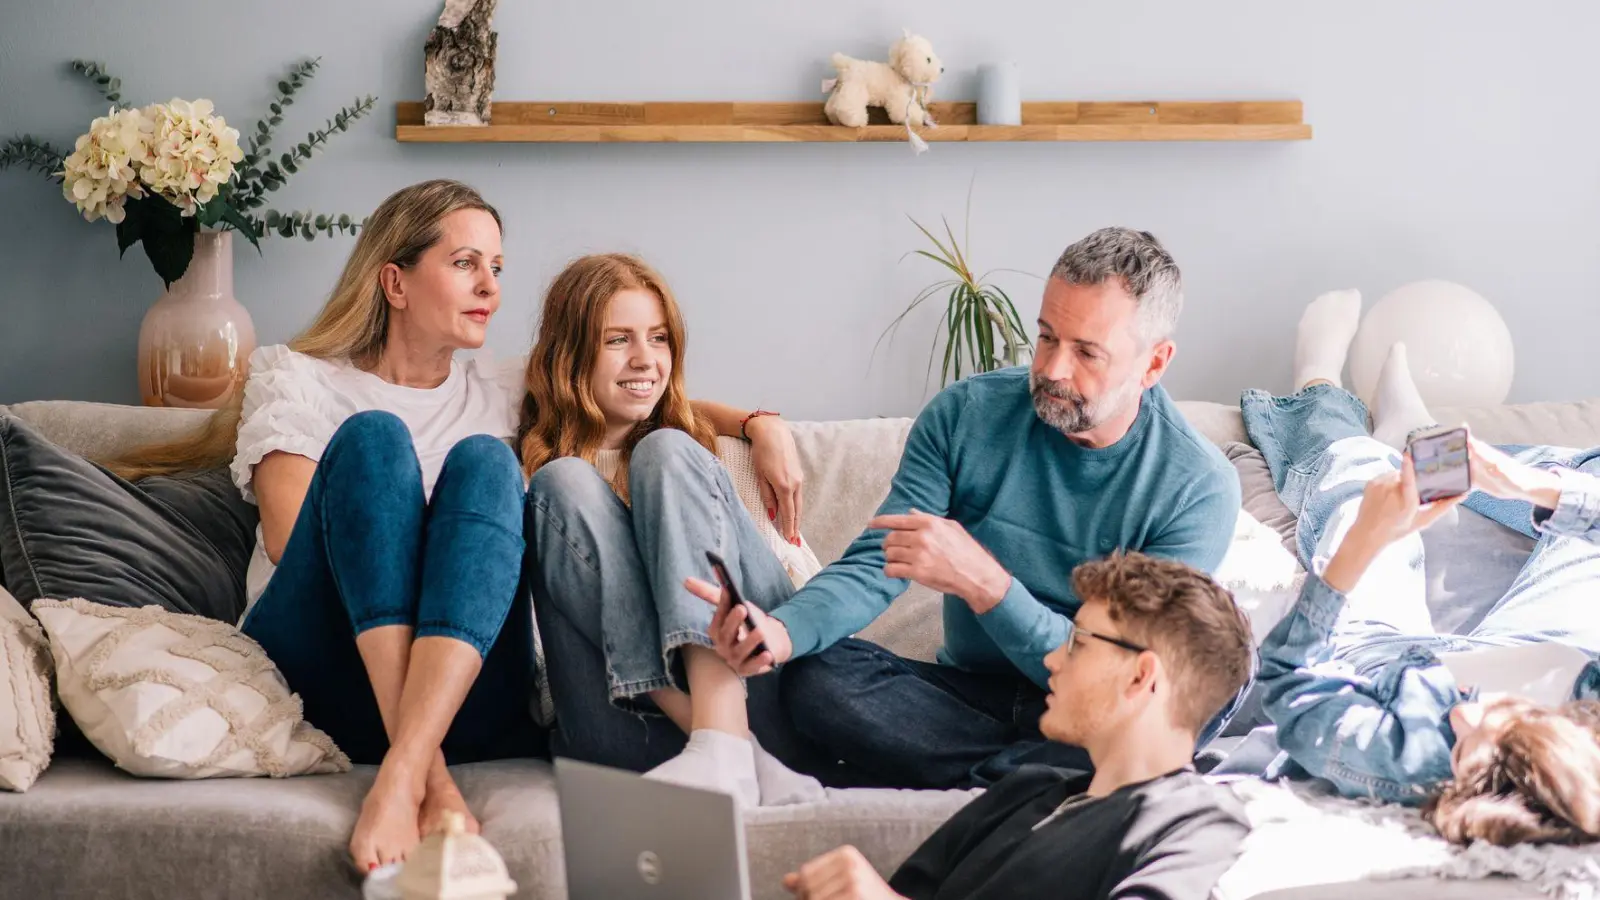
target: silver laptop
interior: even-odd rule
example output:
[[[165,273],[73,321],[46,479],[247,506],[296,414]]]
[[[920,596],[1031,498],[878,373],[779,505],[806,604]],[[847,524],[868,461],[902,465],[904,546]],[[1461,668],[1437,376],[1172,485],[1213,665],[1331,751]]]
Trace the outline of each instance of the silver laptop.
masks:
[[[739,808],[730,795],[643,779],[634,773],[557,757],[555,764],[569,900],[750,900],[744,834]]]

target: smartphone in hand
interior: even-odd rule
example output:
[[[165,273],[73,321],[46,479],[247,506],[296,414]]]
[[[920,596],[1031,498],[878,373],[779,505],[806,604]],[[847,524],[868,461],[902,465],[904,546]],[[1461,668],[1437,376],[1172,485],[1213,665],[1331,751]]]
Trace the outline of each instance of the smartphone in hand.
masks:
[[[1416,435],[1408,442],[1408,451],[1413,462],[1419,499],[1424,504],[1466,493],[1471,490],[1468,431],[1464,426]]]
[[[746,606],[746,621],[752,623],[756,621],[755,614],[759,609],[742,597],[724,561],[718,553],[707,550],[706,557],[732,606],[742,604]],[[756,646],[754,653],[758,654],[767,651],[766,643],[762,642]],[[725,612],[731,611],[731,605],[724,609]]]

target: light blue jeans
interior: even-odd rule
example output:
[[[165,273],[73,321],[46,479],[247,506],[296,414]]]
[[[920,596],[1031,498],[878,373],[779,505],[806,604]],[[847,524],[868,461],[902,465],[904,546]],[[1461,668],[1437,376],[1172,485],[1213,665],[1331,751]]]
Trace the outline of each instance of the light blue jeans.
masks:
[[[1449,777],[1452,735],[1447,713],[1463,696],[1436,654],[1482,647],[1557,641],[1600,654],[1600,616],[1593,586],[1600,577],[1600,500],[1600,453],[1545,447],[1501,447],[1524,463],[1580,472],[1564,479],[1560,508],[1537,521],[1530,503],[1497,500],[1475,491],[1463,507],[1538,538],[1534,550],[1508,591],[1469,635],[1437,635],[1431,623],[1427,603],[1422,539],[1415,535],[1387,547],[1348,595],[1335,592],[1317,577],[1355,521],[1367,481],[1399,468],[1399,454],[1368,436],[1366,406],[1345,391],[1324,384],[1285,398],[1250,390],[1241,399],[1247,433],[1266,458],[1281,498],[1298,519],[1299,550],[1312,576],[1295,608],[1271,633],[1261,648],[1264,707],[1276,726],[1278,746],[1301,768],[1333,782],[1344,794],[1400,801],[1418,801],[1430,784]],[[1573,688],[1580,695],[1597,685],[1594,665]]]
[[[592,465],[578,458],[556,459],[535,472],[528,489],[524,532],[528,547],[523,571],[535,599],[556,722],[551,739],[554,754],[638,771],[657,765],[682,750],[685,735],[660,715],[642,694],[671,686],[688,690],[679,650],[686,645],[711,646],[708,630],[714,607],[688,592],[682,582],[690,576],[717,583],[704,552],[712,549],[723,557],[744,598],[770,610],[795,592],[786,570],[756,528],[719,460],[682,431],[663,428],[645,437],[634,449],[627,474],[631,506],[625,503]],[[798,739],[779,703],[778,679],[766,676],[748,682],[751,727],[768,751],[796,769],[815,769],[819,763]]]

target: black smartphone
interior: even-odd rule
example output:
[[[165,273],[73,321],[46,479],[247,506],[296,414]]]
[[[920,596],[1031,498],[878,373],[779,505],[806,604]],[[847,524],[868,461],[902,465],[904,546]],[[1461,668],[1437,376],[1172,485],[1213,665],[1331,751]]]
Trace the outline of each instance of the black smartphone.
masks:
[[[757,609],[741,596],[734,580],[731,576],[724,560],[716,552],[708,550],[705,555],[718,580],[733,604],[742,604],[746,606],[747,622],[754,622]],[[756,646],[754,653],[758,654],[767,651],[766,643],[762,642]]]
[[[1417,435],[1409,441],[1408,448],[1414,466],[1419,500],[1424,504],[1466,493],[1471,490],[1468,431],[1464,426]]]

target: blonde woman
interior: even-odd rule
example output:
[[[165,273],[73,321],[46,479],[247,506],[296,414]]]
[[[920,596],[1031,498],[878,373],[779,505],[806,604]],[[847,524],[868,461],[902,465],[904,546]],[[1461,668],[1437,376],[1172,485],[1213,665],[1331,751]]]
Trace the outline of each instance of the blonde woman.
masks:
[[[529,358],[517,448],[530,478],[525,536],[556,721],[554,753],[650,773],[654,777],[729,792],[747,806],[821,796],[817,781],[794,773],[753,742],[751,726],[777,755],[808,769],[817,764],[797,744],[777,703],[776,678],[752,682],[749,702],[739,678],[713,651],[707,631],[713,608],[684,589],[687,577],[712,578],[705,551],[720,553],[746,598],[769,605],[793,593],[792,572],[804,577],[819,568],[786,516],[781,525],[786,544],[770,535],[771,524],[749,517],[717,457],[711,425],[689,404],[684,386],[685,326],[673,294],[659,273],[635,257],[612,254],[579,258],[555,279],[547,294],[535,346]],[[747,418],[743,429],[756,441],[773,432],[791,447],[784,424],[773,416]]]
[[[543,755],[547,740],[528,712],[536,666],[527,591],[517,590],[521,572],[523,480],[508,442],[514,433],[520,382],[455,353],[480,347],[500,301],[501,231],[499,215],[474,190],[457,182],[436,180],[401,189],[382,203],[364,227],[329,301],[307,330],[288,344],[256,351],[241,408],[217,413],[197,440],[144,450],[117,467],[126,478],[230,464],[238,486],[260,506],[261,522],[248,578],[249,604],[240,628],[261,643],[303,701],[307,719],[330,734],[355,763],[381,765],[352,834],[349,852],[364,871],[401,858],[445,811],[458,811],[477,827],[445,764],[506,757]]]
[[[223,410],[208,423],[198,442],[148,449],[118,467],[129,476],[228,464],[241,491],[261,508],[256,548],[247,573],[248,605],[240,628],[262,645],[303,701],[307,720],[327,732],[355,763],[382,765],[365,800],[350,843],[352,858],[363,871],[403,857],[423,828],[448,808],[471,816],[444,762],[542,753],[546,740],[527,712],[534,656],[528,629],[501,628],[519,595],[522,479],[505,439],[513,429],[513,396],[488,367],[455,359],[455,351],[479,348],[500,301],[501,233],[499,214],[468,186],[440,179],[406,187],[387,198],[368,220],[326,305],[309,328],[287,345],[262,347],[254,353],[241,409]]]

